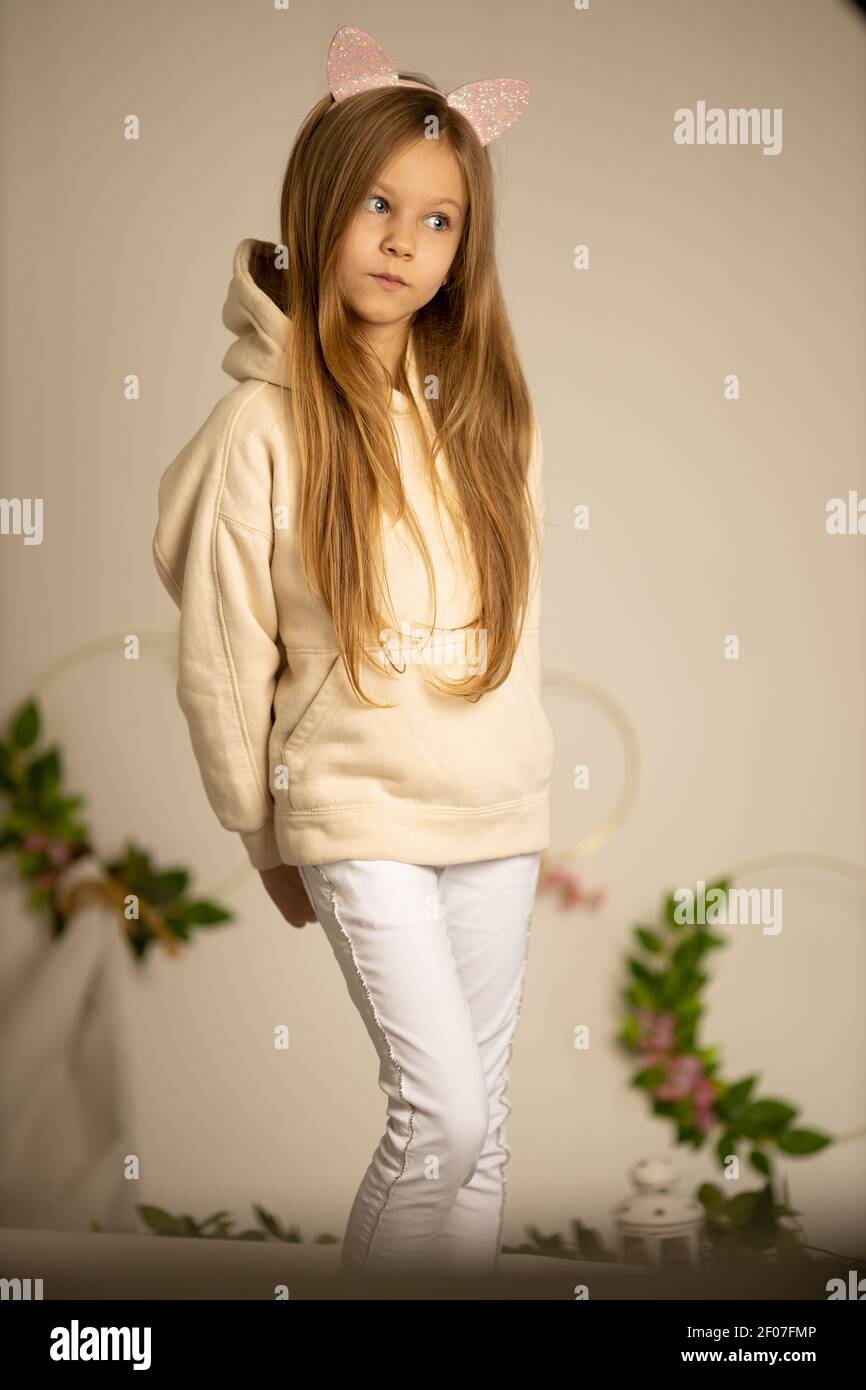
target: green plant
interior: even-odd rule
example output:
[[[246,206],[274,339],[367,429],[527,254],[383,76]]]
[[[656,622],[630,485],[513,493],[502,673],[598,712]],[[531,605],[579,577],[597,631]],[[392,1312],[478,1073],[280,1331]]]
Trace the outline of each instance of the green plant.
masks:
[[[135,1209],[149,1229],[161,1236],[265,1241],[276,1240],[291,1243],[303,1243],[297,1227],[284,1228],[275,1217],[259,1204],[253,1203],[253,1208],[261,1227],[232,1231],[234,1220],[228,1211],[217,1211],[199,1223],[189,1214],[173,1215],[160,1207],[139,1203]],[[314,1244],[327,1244],[338,1243],[338,1238],[327,1233],[315,1237]],[[89,1230],[98,1232],[102,1229],[100,1223],[93,1219]]]
[[[58,883],[66,866],[83,855],[94,852],[86,824],[78,814],[84,798],[65,794],[62,785],[62,759],[57,745],[40,752],[35,749],[43,721],[36,701],[30,697],[14,712],[0,746],[0,792],[7,805],[0,829],[0,852],[15,854],[19,873],[29,888],[28,905],[33,911],[48,910],[55,937],[61,933],[83,897],[98,898],[117,911],[133,953],[140,959],[158,939],[175,952],[180,942],[188,941],[192,926],[208,927],[233,920],[233,913],[215,902],[188,897],[189,872],[181,867],[157,869],[146,852],[127,839],[122,855],[105,863],[107,879],[78,884],[66,898],[58,894]]]
[[[746,1147],[749,1165],[767,1180],[761,1187],[726,1199],[718,1188],[706,1183],[697,1192],[706,1212],[708,1237],[715,1250],[747,1247],[797,1253],[803,1242],[780,1218],[793,1215],[786,1193],[782,1202],[774,1194],[772,1155],[803,1156],[817,1152],[833,1141],[827,1134],[794,1123],[799,1113],[797,1107],[781,1099],[755,1096],[757,1073],[727,1082],[720,1074],[718,1048],[700,1046],[698,1034],[704,1011],[702,992],[709,979],[705,963],[710,952],[727,944],[723,937],[713,934],[706,922],[685,923],[674,895],[666,895],[658,923],[634,926],[633,934],[640,953],[627,957],[630,980],[623,992],[628,1008],[617,1039],[630,1051],[641,1055],[641,1065],[630,1083],[646,1093],[654,1114],[672,1120],[677,1141],[699,1149],[716,1131],[715,1155],[722,1170]],[[706,899],[728,892],[729,882],[723,879],[708,886]]]
[[[546,1236],[541,1233],[538,1227],[531,1225],[526,1228],[531,1239],[516,1246],[502,1245],[502,1252],[508,1254],[531,1254],[549,1257],[583,1261],[616,1262],[616,1253],[606,1247],[598,1231],[585,1225],[580,1219],[575,1218],[571,1223],[573,1239],[567,1243],[559,1232]]]
[[[675,898],[667,895],[659,922],[651,926],[639,925],[632,930],[642,954],[628,957],[627,966],[632,979],[623,992],[629,1008],[618,1038],[630,1052],[641,1054],[642,1064],[630,1083],[646,1092],[654,1113],[674,1122],[677,1142],[701,1148],[713,1130],[721,1130],[714,1148],[721,1168],[745,1144],[751,1166],[765,1177],[772,1178],[771,1150],[795,1157],[815,1153],[832,1142],[831,1137],[816,1130],[793,1125],[799,1110],[784,1100],[755,1097],[756,1073],[728,1083],[719,1075],[718,1048],[699,1046],[698,1032],[703,1013],[702,992],[709,979],[704,967],[708,953],[727,944],[704,924],[689,925],[680,921]],[[727,880],[711,884],[707,892],[728,892]]]
[[[784,1184],[784,1201],[776,1200],[771,1180],[756,1190],[740,1192],[727,1198],[715,1184],[703,1183],[696,1193],[704,1208],[706,1240],[713,1254],[722,1258],[732,1251],[741,1252],[744,1248],[763,1255],[772,1250],[781,1259],[808,1261],[808,1247],[802,1227],[793,1227],[783,1224],[784,1218],[797,1217],[800,1213],[789,1205],[788,1180]]]

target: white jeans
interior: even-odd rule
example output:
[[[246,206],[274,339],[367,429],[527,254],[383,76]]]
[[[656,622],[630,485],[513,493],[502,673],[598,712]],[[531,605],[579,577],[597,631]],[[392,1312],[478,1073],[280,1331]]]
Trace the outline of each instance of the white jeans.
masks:
[[[387,860],[348,860],[299,868],[315,914],[325,931],[380,1059],[379,1085],[387,1097],[387,1124],[351,1208],[339,1269],[354,1275],[437,1268],[492,1274],[498,1262],[505,1206],[506,1167],[510,1154],[506,1134],[508,1064],[522,996],[531,920],[541,855],[529,854],[448,866],[426,866]]]

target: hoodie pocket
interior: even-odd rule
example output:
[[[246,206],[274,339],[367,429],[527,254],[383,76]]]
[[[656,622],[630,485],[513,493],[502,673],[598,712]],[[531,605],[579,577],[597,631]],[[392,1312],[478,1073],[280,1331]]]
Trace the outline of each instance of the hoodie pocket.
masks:
[[[282,750],[283,760],[288,767],[292,759],[313,739],[328,713],[330,706],[337,696],[340,674],[344,669],[341,656],[337,654],[317,692],[283,744]]]
[[[327,808],[364,807],[374,814],[377,808],[397,805],[472,812],[541,795],[549,784],[553,758],[553,737],[520,643],[508,679],[475,703],[436,691],[424,677],[423,667],[409,666],[404,675],[393,676],[373,663],[361,663],[361,687],[384,708],[365,706],[353,693],[342,659],[336,656],[318,691],[282,747],[282,760],[287,770],[287,812],[316,813]]]

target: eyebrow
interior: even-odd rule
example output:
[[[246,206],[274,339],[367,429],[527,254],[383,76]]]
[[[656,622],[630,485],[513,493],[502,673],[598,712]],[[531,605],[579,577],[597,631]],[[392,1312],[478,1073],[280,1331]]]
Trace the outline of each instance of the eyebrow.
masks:
[[[456,207],[461,214],[463,213],[463,208],[461,204],[454,199],[449,197],[436,197],[429,199],[430,202],[441,203],[449,203]],[[379,186],[383,188],[388,193],[393,194],[394,191],[392,187],[381,181],[377,181]]]

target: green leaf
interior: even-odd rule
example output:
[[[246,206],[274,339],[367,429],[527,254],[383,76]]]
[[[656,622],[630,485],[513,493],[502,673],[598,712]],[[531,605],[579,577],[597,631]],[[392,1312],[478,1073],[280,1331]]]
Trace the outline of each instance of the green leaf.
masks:
[[[716,1102],[716,1110],[727,1124],[739,1123],[743,1117],[748,1097],[757,1079],[756,1075],[745,1078],[723,1090]]]
[[[704,1183],[699,1186],[697,1193],[698,1200],[702,1203],[707,1213],[716,1216],[725,1212],[727,1205],[726,1197],[716,1185],[708,1183]]]
[[[628,967],[632,975],[638,980],[646,986],[655,990],[659,987],[661,977],[657,974],[651,971],[641,962],[633,958],[629,958],[628,963]]]
[[[147,885],[146,895],[150,902],[157,906],[173,902],[183,894],[188,885],[190,876],[188,872],[182,869],[173,869],[152,875]]]
[[[696,997],[692,997],[684,999],[680,1002],[677,1008],[677,1013],[680,1019],[684,1022],[690,1022],[699,1018],[703,1010],[703,1006],[700,1000]]]
[[[752,1218],[755,1212],[761,1193],[752,1191],[739,1193],[731,1199],[728,1210],[733,1224],[739,1228],[745,1227]]]
[[[627,1044],[633,1046],[637,1044],[643,1034],[639,1021],[635,1015],[631,1014],[623,1022],[620,1034],[621,1039]]]
[[[269,1233],[278,1239],[282,1240],[286,1240],[286,1233],[277,1219],[260,1204],[252,1203],[258,1219]]]
[[[648,951],[655,953],[663,951],[663,942],[657,933],[647,928],[637,927],[635,930],[635,934],[643,947]]]
[[[203,1232],[207,1227],[215,1224],[224,1229],[225,1225],[224,1217],[231,1217],[231,1211],[224,1209],[211,1214],[201,1222],[200,1228]],[[230,1226],[232,1222],[227,1223]]]
[[[744,1128],[748,1126],[750,1131],[757,1129],[774,1132],[783,1130],[797,1114],[797,1109],[786,1103],[773,1099],[766,1099],[758,1101],[747,1107],[743,1118]]]
[[[702,953],[699,934],[694,934],[683,939],[677,946],[672,955],[672,961],[675,966],[684,973],[697,965]]]
[[[663,917],[668,927],[675,931],[681,931],[686,924],[676,920],[675,913],[680,910],[681,905],[676,902],[673,894],[669,894],[665,896],[663,910]]]
[[[14,717],[12,725],[12,739],[19,749],[32,746],[38,736],[40,725],[40,719],[37,704],[30,698],[19,709]]]
[[[718,1047],[709,1047],[707,1048],[696,1048],[695,1052],[702,1064],[706,1073],[709,1074],[710,1069],[714,1066],[718,1059]]]
[[[740,1105],[745,1102],[752,1090],[758,1078],[756,1073],[740,1080],[730,1086],[726,1093],[725,1098],[727,1102],[733,1105]]]
[[[770,1175],[771,1171],[771,1164],[766,1154],[762,1151],[758,1149],[752,1149],[749,1155],[749,1161],[755,1169],[765,1175]]]
[[[718,890],[725,895],[729,892],[731,884],[731,880],[727,878],[722,878],[707,885],[706,892],[707,898],[712,893]]]
[[[636,982],[630,990],[628,996],[631,1003],[636,1007],[644,1007],[655,1009],[658,1003],[658,990],[642,983]]]
[[[589,1260],[604,1260],[611,1257],[605,1246],[600,1232],[578,1221],[578,1242],[581,1259]]]
[[[787,1131],[779,1135],[776,1141],[778,1148],[783,1152],[794,1155],[799,1155],[817,1152],[832,1142],[831,1137],[816,1131],[804,1129],[797,1129]]]
[[[632,1078],[631,1083],[633,1086],[640,1087],[651,1088],[661,1083],[665,1078],[666,1073],[662,1067],[649,1067],[641,1070]]]
[[[190,929],[186,922],[181,919],[176,918],[172,912],[166,912],[164,915],[164,921],[178,939],[185,942],[191,939]]]
[[[188,1228],[189,1218],[175,1217],[163,1209],[152,1205],[139,1204],[136,1209],[141,1217],[151,1229],[159,1235],[174,1236],[181,1235]]]
[[[120,876],[127,882],[139,882],[151,876],[152,871],[150,858],[144,851],[127,841],[123,855],[120,862],[122,869]]]
[[[42,873],[48,872],[51,868],[51,862],[47,854],[43,851],[20,851],[18,858],[18,865],[20,873],[25,877],[30,878]]]
[[[60,758],[57,748],[52,748],[31,763],[26,773],[26,784],[29,789],[38,800],[44,800],[54,793],[59,785],[61,774]]]
[[[11,754],[9,748],[6,744],[0,744],[0,789],[13,794],[17,791],[18,784],[13,771]]]
[[[728,945],[728,941],[724,938],[710,934],[709,932],[704,932],[703,937],[706,944],[706,949],[714,949],[723,947]]]
[[[182,912],[184,920],[189,923],[207,925],[233,920],[233,913],[212,902],[205,900],[194,900],[183,905]]]

